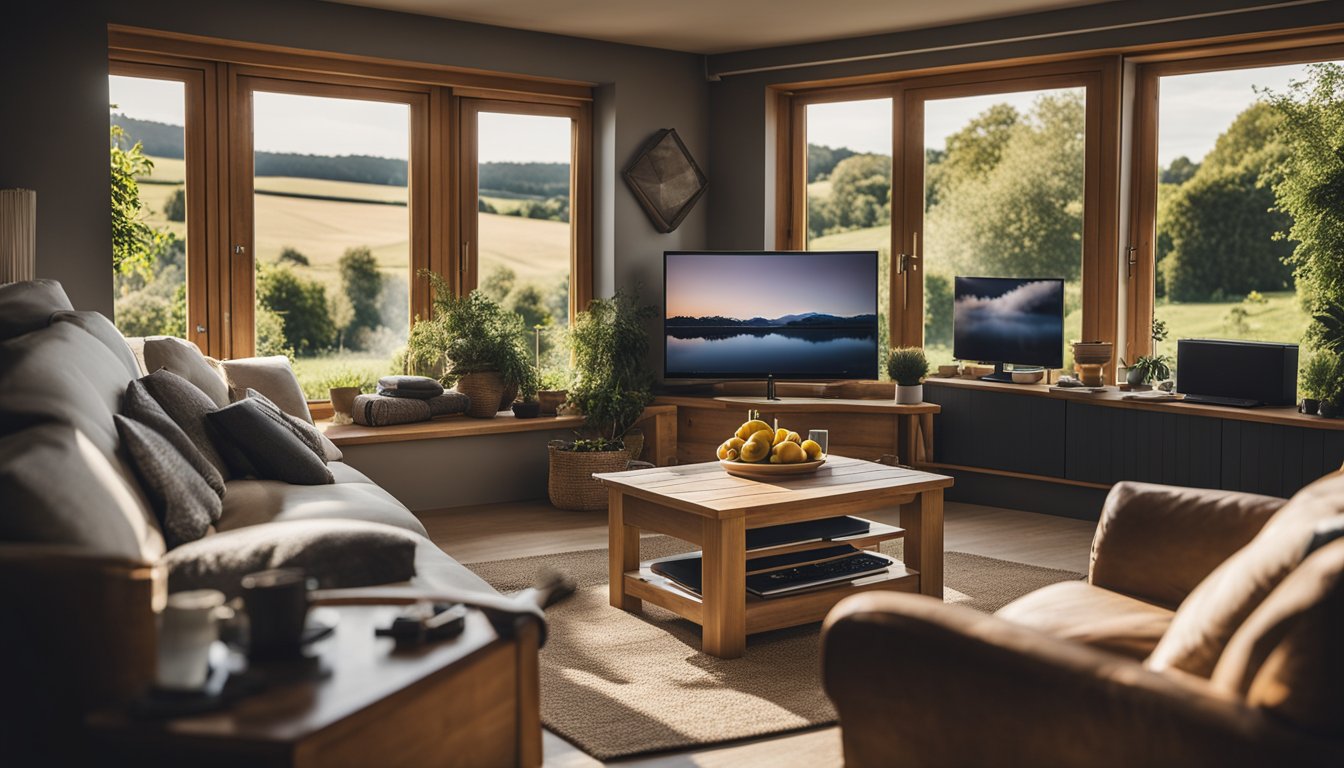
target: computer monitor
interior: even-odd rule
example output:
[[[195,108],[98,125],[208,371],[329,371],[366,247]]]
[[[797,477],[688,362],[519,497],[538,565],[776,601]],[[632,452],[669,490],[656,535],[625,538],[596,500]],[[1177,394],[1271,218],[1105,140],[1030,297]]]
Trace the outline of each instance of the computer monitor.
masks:
[[[954,333],[953,356],[962,360],[996,364],[996,373],[982,378],[987,380],[1011,381],[1011,373],[1004,370],[1004,365],[1058,368],[1063,366],[1064,279],[1060,278],[1009,278],[956,276],[954,283],[953,329]]]

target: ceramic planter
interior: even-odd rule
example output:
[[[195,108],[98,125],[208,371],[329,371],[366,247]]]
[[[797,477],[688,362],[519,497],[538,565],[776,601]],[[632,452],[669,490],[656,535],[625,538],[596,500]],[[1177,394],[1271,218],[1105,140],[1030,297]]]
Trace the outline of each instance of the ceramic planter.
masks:
[[[906,386],[897,384],[895,398],[897,404],[903,404],[912,405],[922,403],[923,385],[919,384],[910,386]]]
[[[362,392],[360,387],[337,387],[329,389],[329,395],[333,410],[332,423],[337,424],[352,424],[352,412],[355,399]]]

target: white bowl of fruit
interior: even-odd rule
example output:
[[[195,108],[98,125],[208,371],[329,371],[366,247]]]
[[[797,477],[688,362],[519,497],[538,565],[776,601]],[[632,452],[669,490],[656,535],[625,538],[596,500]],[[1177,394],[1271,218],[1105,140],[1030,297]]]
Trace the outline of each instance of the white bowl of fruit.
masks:
[[[814,472],[826,462],[821,446],[813,440],[804,440],[798,432],[781,427],[772,427],[761,419],[752,419],[741,425],[734,435],[720,445],[715,454],[728,474],[751,477],[806,474]]]

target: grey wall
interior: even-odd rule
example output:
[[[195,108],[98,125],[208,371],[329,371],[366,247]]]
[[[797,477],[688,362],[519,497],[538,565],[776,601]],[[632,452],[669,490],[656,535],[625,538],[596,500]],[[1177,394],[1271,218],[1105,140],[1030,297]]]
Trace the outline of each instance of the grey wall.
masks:
[[[1271,3],[1267,0],[1128,0],[953,26],[829,42],[713,55],[707,59],[707,72],[722,78],[710,87],[710,152],[714,197],[708,229],[708,245],[715,248],[760,248],[773,246],[773,135],[767,118],[766,91],[768,86],[1035,56],[1081,52],[1344,22],[1344,3],[1332,0],[1269,10],[1251,10]],[[981,43],[1050,34],[1042,39],[987,44]],[[1170,21],[1164,20],[1205,14],[1217,15]]]
[[[653,131],[674,126],[702,163],[708,156],[708,99],[702,59],[692,55],[427,18],[309,0],[235,0],[225,3],[131,0],[114,3],[55,1],[28,3],[2,26],[0,103],[0,187],[26,187],[38,190],[38,275],[63,281],[76,307],[112,312],[107,160],[107,23],[115,23],[251,42],[595,82],[599,84],[595,106],[595,278],[599,294],[644,282],[646,297],[661,297],[661,251],[704,247],[711,195],[707,195],[676,232],[665,235],[655,232],[618,173]]]

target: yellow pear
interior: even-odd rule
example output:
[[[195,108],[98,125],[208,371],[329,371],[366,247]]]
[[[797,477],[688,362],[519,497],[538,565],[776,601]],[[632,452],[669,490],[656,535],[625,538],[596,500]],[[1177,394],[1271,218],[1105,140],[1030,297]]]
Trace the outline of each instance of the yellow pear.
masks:
[[[788,464],[801,463],[807,459],[805,452],[799,444],[789,441],[784,441],[774,447],[771,459],[774,463]]]
[[[735,460],[745,442],[742,438],[732,437],[722,443],[718,448],[715,455],[721,460]]]
[[[739,455],[740,459],[745,462],[758,462],[768,458],[770,451],[770,446],[768,440],[759,440],[753,437],[745,442],[740,450]]]
[[[781,442],[787,439],[789,432],[786,428],[780,428],[775,430],[772,439],[772,445],[777,445]]]
[[[802,439],[800,434],[793,431],[789,431],[785,438],[788,441],[798,444],[802,444]]]
[[[822,455],[822,450],[820,444],[813,440],[808,440],[802,441],[801,447],[805,453],[808,460],[815,461],[820,459]]]
[[[735,433],[735,437],[744,440],[748,439],[754,433],[761,430],[771,430],[770,425],[763,421],[758,419],[754,419],[746,422],[741,425]]]

